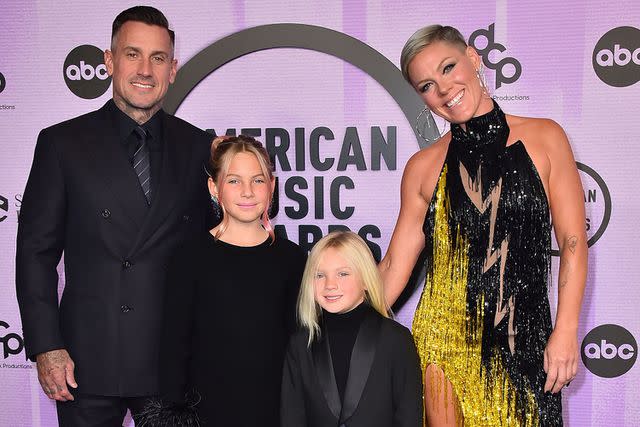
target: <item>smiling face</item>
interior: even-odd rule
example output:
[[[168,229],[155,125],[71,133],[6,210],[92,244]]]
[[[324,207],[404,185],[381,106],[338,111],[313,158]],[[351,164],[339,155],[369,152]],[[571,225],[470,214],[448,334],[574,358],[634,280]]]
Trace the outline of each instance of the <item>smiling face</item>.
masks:
[[[270,180],[264,173],[258,160],[253,153],[239,152],[231,159],[226,175],[220,178],[217,184],[209,179],[209,187],[211,194],[217,197],[224,208],[230,227],[240,224],[244,225],[251,224],[259,226],[261,216],[269,205],[274,184],[274,180]]]
[[[167,29],[162,27],[135,21],[128,21],[123,24],[116,35],[113,50],[105,50],[105,63],[108,73],[113,79],[113,98],[118,107],[135,120],[139,122],[144,122],[160,109],[170,83],[174,83],[177,63],[173,56],[173,49]]]
[[[322,253],[314,279],[314,294],[315,300],[322,308],[331,313],[345,313],[352,310],[365,300],[365,290],[363,282],[357,270],[349,263],[345,259],[336,248],[330,247]]]
[[[452,123],[466,123],[469,119],[488,113],[494,107],[491,100],[483,91],[475,71],[480,67],[480,58],[474,49],[469,46],[465,49],[443,41],[438,41],[428,45],[415,56],[408,66],[408,72],[412,85],[421,96],[429,109],[435,114]]]

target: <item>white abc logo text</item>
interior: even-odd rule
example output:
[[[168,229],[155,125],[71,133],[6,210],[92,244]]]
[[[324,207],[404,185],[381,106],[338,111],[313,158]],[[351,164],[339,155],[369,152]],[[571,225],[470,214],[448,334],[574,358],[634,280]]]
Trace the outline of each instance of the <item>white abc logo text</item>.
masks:
[[[620,325],[612,324],[605,324],[596,327],[589,332],[584,338],[581,346],[581,355],[582,361],[587,369],[594,374],[600,377],[611,378],[617,377],[626,373],[633,367],[637,358],[638,348],[636,339],[629,331]]]
[[[613,50],[607,49],[602,49],[597,53],[596,58],[598,65],[607,67],[611,67],[615,65],[624,66],[632,62],[635,64],[640,65],[640,48],[635,49],[632,53],[629,49],[623,47],[621,48],[619,44],[615,44]]]
[[[590,359],[599,359],[603,358],[609,360],[618,357],[624,360],[629,360],[634,356],[635,352],[633,346],[629,344],[623,344],[617,347],[613,344],[609,343],[604,339],[602,339],[599,345],[596,343],[587,344],[584,349],[585,356]]]
[[[592,58],[592,63],[595,72],[599,79],[610,86],[617,87],[625,87],[630,86],[636,83],[640,80],[640,29],[628,26],[623,26],[611,29],[600,38],[594,47]]]
[[[83,61],[80,61],[80,65],[70,65],[66,68],[65,73],[68,79],[77,81],[82,79],[87,80],[91,80],[95,77],[101,80],[106,80],[109,76],[105,65],[101,64],[94,68],[91,64],[87,64]]]
[[[82,45],[73,49],[67,56],[64,62],[62,70],[64,80],[68,88],[76,95],[85,99],[94,99],[104,94],[107,90],[111,83],[111,78],[108,74],[102,50],[92,45]]]

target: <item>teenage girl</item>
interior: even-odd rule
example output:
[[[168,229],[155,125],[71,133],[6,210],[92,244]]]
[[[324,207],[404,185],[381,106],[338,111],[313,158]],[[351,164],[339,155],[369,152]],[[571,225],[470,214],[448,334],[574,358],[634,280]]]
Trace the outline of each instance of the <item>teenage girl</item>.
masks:
[[[164,317],[164,344],[161,356],[161,380],[162,400],[157,406],[163,408],[156,417],[168,425],[196,425],[192,415],[196,415],[200,426],[279,426],[280,392],[283,360],[287,341],[295,326],[295,305],[305,261],[307,255],[294,243],[274,235],[268,215],[275,183],[269,156],[261,143],[243,135],[214,141],[209,167],[209,188],[213,201],[222,217],[220,224],[196,240],[185,245],[176,255],[169,268]],[[185,403],[185,393],[192,398],[191,405]]]

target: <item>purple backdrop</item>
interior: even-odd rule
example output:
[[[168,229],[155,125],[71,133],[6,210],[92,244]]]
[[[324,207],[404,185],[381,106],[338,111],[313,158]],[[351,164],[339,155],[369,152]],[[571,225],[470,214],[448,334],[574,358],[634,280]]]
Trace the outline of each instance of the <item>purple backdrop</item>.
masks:
[[[330,0],[324,2],[234,1],[150,2],[165,12],[177,34],[177,56],[181,65],[215,41],[246,28],[275,23],[303,23],[335,30],[363,41],[395,64],[405,40],[417,29],[430,23],[445,23],[457,27],[468,37],[477,30],[485,30],[476,40],[478,50],[486,49],[487,78],[502,109],[511,114],[553,118],[565,128],[581,168],[585,194],[588,235],[595,241],[589,253],[589,275],[579,334],[583,357],[578,376],[563,396],[566,426],[637,426],[640,412],[637,388],[640,376],[636,363],[640,318],[636,313],[640,298],[636,282],[640,269],[634,258],[639,239],[637,221],[640,205],[636,190],[639,149],[636,125],[640,102],[640,3],[634,1],[597,2],[593,1],[486,2],[468,1],[455,2]],[[249,54],[226,64],[203,80],[182,103],[176,114],[203,128],[223,133],[228,129],[256,128],[261,140],[283,143],[271,134],[290,135],[291,145],[286,154],[291,170],[282,161],[277,164],[281,208],[274,222],[285,227],[290,240],[305,240],[312,225],[326,233],[331,225],[345,225],[364,234],[385,253],[399,207],[399,184],[405,162],[419,148],[411,126],[393,97],[368,74],[338,58],[312,50],[274,49]],[[0,426],[56,426],[54,404],[41,393],[34,365],[25,360],[14,286],[15,236],[21,196],[31,163],[36,137],[39,129],[99,107],[110,97],[111,89],[91,100],[76,95],[100,90],[100,71],[79,90],[73,67],[91,77],[89,57],[68,55],[79,45],[92,45],[102,49],[108,47],[112,18],[131,3],[71,0],[64,3],[5,0],[0,7],[0,134],[2,141],[0,166]],[[315,171],[307,153],[311,133],[319,127],[329,128],[335,139],[320,140],[320,157],[337,159],[328,171]],[[353,163],[339,171],[340,155],[346,140],[351,154],[357,155],[356,138],[361,144],[365,170],[358,170]],[[399,321],[409,326],[420,288],[398,314]],[[355,208],[348,218],[337,218],[332,210],[331,185],[338,188],[334,206]],[[299,208],[300,194],[309,202],[308,214],[293,220],[284,208]],[[396,148],[387,159],[372,155],[372,145],[382,142]],[[297,197],[285,192],[286,183],[294,177],[302,177],[309,187],[296,189]],[[555,305],[555,274],[550,297]],[[352,189],[341,184],[352,180]]]

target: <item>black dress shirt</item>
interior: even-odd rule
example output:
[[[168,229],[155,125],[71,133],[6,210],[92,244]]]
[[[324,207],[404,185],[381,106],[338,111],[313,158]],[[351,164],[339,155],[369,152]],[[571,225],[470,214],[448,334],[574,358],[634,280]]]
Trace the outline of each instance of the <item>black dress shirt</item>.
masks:
[[[151,197],[150,204],[153,203],[153,195],[157,193],[157,177],[159,177],[162,163],[163,143],[164,111],[160,108],[148,121],[141,125],[147,132],[147,145],[150,153]],[[124,153],[133,167],[133,158],[139,142],[134,130],[139,124],[116,106],[112,99],[107,107],[112,117],[117,134]]]

